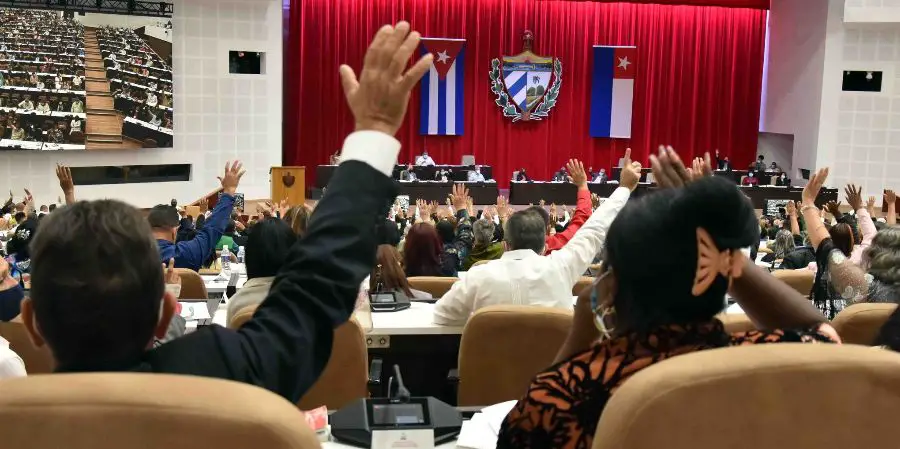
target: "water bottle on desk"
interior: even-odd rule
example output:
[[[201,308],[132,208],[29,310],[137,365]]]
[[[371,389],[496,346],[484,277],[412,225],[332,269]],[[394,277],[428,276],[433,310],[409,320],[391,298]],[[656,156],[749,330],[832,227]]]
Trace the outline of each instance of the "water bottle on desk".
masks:
[[[227,245],[224,245],[221,252],[221,257],[222,273],[227,275],[230,271],[230,260],[231,254],[229,250]]]
[[[242,264],[244,263],[245,253],[245,247],[243,246],[239,246],[239,249],[237,255],[237,262]]]

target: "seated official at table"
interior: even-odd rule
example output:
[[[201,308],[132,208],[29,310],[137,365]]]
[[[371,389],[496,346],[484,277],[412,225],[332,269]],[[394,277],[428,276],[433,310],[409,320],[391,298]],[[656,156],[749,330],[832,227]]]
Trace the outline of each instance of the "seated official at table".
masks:
[[[435,181],[444,182],[449,182],[452,172],[451,170],[445,169],[441,169],[439,170],[435,170],[435,174],[434,179]],[[471,175],[471,171],[469,174]]]
[[[50,113],[51,111],[49,103],[44,99],[40,99],[38,103],[36,108],[37,112],[44,113]]]
[[[790,187],[791,185],[791,180],[788,178],[786,173],[782,172],[774,179],[776,187],[777,186]]]
[[[476,165],[474,170],[468,172],[468,182],[485,182],[486,180],[484,176],[481,172],[481,167]]]
[[[521,168],[516,174],[515,172],[514,181],[521,182],[525,182],[530,181],[530,179],[526,173],[526,169],[525,168]]]
[[[433,159],[429,155],[427,151],[428,150],[424,150],[422,155],[418,156],[415,162],[415,166],[432,166],[436,165]]]
[[[607,237],[602,272],[593,286],[579,295],[570,331],[552,366],[535,376],[525,396],[519,400],[500,427],[497,449],[545,448],[550,434],[554,447],[591,448],[597,424],[613,392],[639,371],[671,357],[714,348],[763,343],[793,342],[797,343],[840,342],[835,331],[805,297],[752,263],[740,250],[758,241],[754,209],[740,191],[730,181],[717,177],[704,177],[678,189],[668,188],[667,176],[653,171],[661,190],[628,203],[612,224]],[[731,293],[761,330],[729,334],[714,316],[724,309],[726,291]]]
[[[530,210],[518,211],[507,220],[504,235],[508,248],[501,258],[490,263],[472,267],[464,278],[454,284],[451,288],[434,306],[434,324],[459,326],[464,324],[472,313],[485,306],[497,304],[511,304],[534,305],[570,309],[572,305],[572,288],[602,249],[607,229],[637,186],[640,175],[639,165],[632,164],[629,150],[622,172],[621,187],[617,188],[565,246],[547,256],[541,256],[545,252],[547,222],[540,214]]]
[[[555,173],[551,180],[553,182],[564,182],[568,180],[568,175],[566,171],[565,167],[564,167]]]
[[[598,173],[596,173],[591,182],[594,183],[606,183],[608,180],[608,176],[604,168],[601,168]]]
[[[400,181],[406,181],[408,182],[417,181],[418,179],[414,171],[414,168],[412,164],[408,164],[405,170],[401,171],[400,176]]]
[[[749,171],[747,175],[741,180],[741,185],[746,186],[759,186],[759,179],[754,171]]]
[[[234,195],[240,179],[243,175],[242,167],[238,162],[227,165],[225,177],[221,178],[223,193],[219,198],[215,207],[202,228],[198,228],[195,238],[189,241],[175,243],[177,239],[177,232],[180,222],[178,214],[175,208],[168,205],[159,205],[152,208],[147,218],[159,248],[160,259],[163,263],[174,257],[176,268],[184,268],[199,271],[205,261],[214,253],[215,245],[221,237],[230,219],[234,201]]]
[[[267,297],[273,281],[278,272],[283,266],[292,247],[298,238],[289,225],[283,220],[276,218],[267,218],[258,222],[250,228],[247,244],[245,248],[245,263],[247,280],[239,291],[229,299],[226,317],[226,322],[230,322],[234,315],[246,307],[260,304]]]

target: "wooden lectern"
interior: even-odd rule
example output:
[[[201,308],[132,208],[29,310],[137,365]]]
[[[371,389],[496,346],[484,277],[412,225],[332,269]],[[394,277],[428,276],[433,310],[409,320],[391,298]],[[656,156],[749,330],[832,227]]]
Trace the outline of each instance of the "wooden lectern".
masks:
[[[271,200],[274,205],[283,199],[287,199],[288,203],[293,206],[305,204],[306,199],[305,192],[305,167],[299,166],[292,166],[288,167],[272,167],[270,172],[271,176],[270,180],[271,186]]]

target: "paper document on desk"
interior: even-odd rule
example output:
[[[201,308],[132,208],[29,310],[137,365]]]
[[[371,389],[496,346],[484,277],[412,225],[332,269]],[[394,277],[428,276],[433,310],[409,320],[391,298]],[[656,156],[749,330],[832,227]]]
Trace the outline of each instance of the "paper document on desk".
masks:
[[[474,414],[470,420],[464,422],[459,436],[457,442],[457,447],[469,449],[492,449],[496,447],[499,433],[502,424],[508,414],[518,401],[513,400],[486,407],[481,412]]]

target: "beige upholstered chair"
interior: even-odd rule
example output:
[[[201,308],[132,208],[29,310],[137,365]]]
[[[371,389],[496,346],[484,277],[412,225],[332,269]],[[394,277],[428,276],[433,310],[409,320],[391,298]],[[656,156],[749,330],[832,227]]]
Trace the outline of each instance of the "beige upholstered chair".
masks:
[[[469,318],[462,335],[459,353],[459,379],[458,402],[460,406],[484,405],[520,398],[527,389],[534,375],[550,366],[571,328],[573,311],[534,306],[496,305],[479,309]]]
[[[322,374],[307,393],[299,401],[298,406],[303,410],[310,410],[324,405],[331,409],[338,409],[356,399],[368,397],[368,357],[364,330],[355,319],[351,320],[335,329],[331,356]],[[238,329],[251,318],[258,306],[254,305],[245,308],[236,313],[228,325],[230,329]]]
[[[201,276],[195,271],[187,269],[180,269],[174,269],[180,276],[182,284],[181,291],[179,299],[207,300],[208,296],[207,290],[204,282]]]
[[[897,304],[877,303],[862,303],[849,306],[837,314],[831,323],[840,336],[843,342],[847,344],[856,344],[869,346],[874,344],[881,328],[890,316],[896,310]]]
[[[409,277],[408,280],[410,288],[430,293],[434,299],[439,299],[450,290],[453,284],[459,280],[457,277],[441,277],[422,276],[418,277]]]
[[[853,345],[797,344],[782,343],[757,345],[710,350],[674,357],[638,372],[613,394],[599,421],[593,442],[593,449],[626,449],[649,448],[684,449],[751,449],[768,448],[819,449],[826,447],[893,448],[897,446],[895,417],[900,411],[900,354]]]
[[[573,287],[572,292],[573,296],[578,296],[586,288],[591,286],[596,278],[586,276],[582,276],[576,283]]]
[[[800,269],[798,270],[777,270],[772,273],[775,277],[786,283],[802,295],[807,296],[809,295],[815,280],[815,272],[804,269]]]
[[[20,315],[8,322],[0,322],[0,336],[9,341],[11,349],[23,360],[28,375],[45,374],[52,373],[55,365],[52,355],[49,349],[46,345],[40,348],[35,347],[29,338],[27,332]]]
[[[3,436],[3,446],[11,448],[52,449],[144,448],[195,449],[199,446],[220,449],[256,448],[277,449],[303,449],[320,447],[316,436],[306,424],[303,415],[286,400],[261,388],[235,382],[200,377],[157,374],[94,373],[90,374],[59,374],[27,377],[0,382],[0,432]]]

